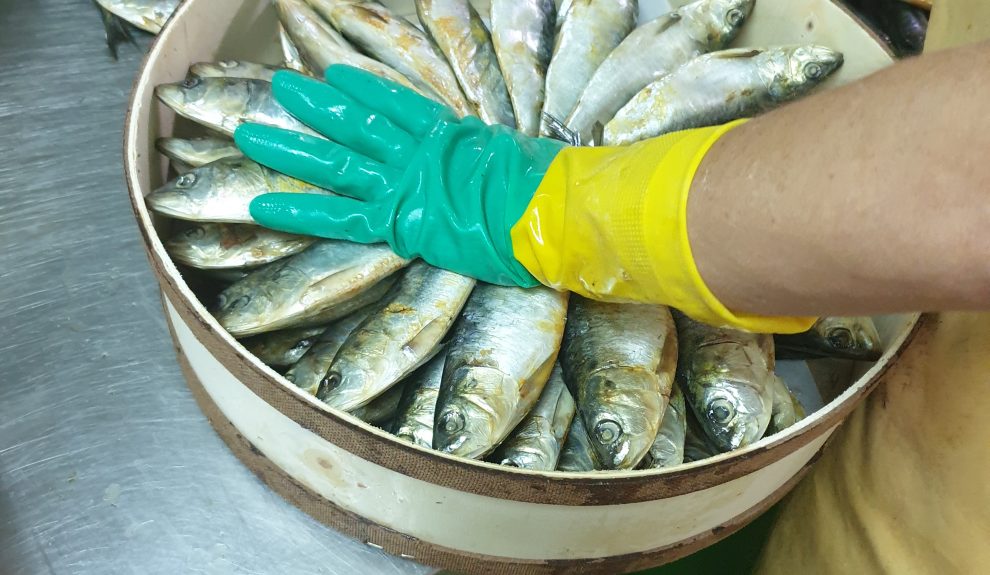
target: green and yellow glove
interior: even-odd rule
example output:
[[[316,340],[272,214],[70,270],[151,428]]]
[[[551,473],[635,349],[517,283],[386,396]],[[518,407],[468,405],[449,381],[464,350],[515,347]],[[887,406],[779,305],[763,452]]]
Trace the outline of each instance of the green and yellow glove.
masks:
[[[658,303],[673,306],[699,321],[751,330],[784,333],[804,331],[812,325],[813,318],[772,318],[735,314],[724,307],[704,284],[692,257],[686,230],[687,195],[697,167],[714,142],[734,125],[684,131],[621,148],[567,148],[559,141],[529,137],[503,126],[490,126],[473,117],[458,118],[453,111],[395,83],[347,66],[330,66],[325,83],[290,72],[277,72],[272,83],[277,102],[328,140],[266,126],[246,124],[236,129],[235,140],[246,156],[279,171],[337,192],[339,196],[267,194],[253,200],[250,213],[260,225],[283,231],[362,242],[387,242],[400,257],[419,257],[436,266],[492,283],[528,287],[540,284],[602,300]]]

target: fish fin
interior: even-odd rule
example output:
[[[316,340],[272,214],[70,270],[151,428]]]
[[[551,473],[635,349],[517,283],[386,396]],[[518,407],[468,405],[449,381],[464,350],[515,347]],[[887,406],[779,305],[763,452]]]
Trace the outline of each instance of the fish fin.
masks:
[[[549,134],[552,138],[560,140],[573,146],[581,146],[581,139],[580,134],[570,129],[560,120],[551,114],[543,111],[542,116],[543,122],[546,127]]]
[[[604,145],[604,132],[605,128],[602,122],[596,121],[592,128],[592,145],[598,147]]]
[[[404,343],[403,348],[413,351],[415,355],[425,357],[417,365],[417,367],[421,365],[430,359],[441,350],[439,343],[450,328],[452,322],[439,318],[435,318],[430,321],[415,334]]]
[[[128,42],[137,47],[136,41],[131,33],[130,26],[126,21],[110,12],[94,1],[94,3],[100,11],[105,31],[105,37],[110,54],[114,60],[118,60],[118,53],[117,46],[124,42]]]

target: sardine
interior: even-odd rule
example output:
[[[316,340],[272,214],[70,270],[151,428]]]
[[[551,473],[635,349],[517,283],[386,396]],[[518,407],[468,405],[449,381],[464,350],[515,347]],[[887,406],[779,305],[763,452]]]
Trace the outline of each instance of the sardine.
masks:
[[[686,428],[684,450],[684,463],[694,462],[710,458],[718,454],[719,450],[714,447],[708,438],[691,410],[687,408],[686,419],[687,424]]]
[[[353,332],[339,351],[327,374],[323,394],[319,398],[334,407],[349,411],[366,404],[424,363],[439,349],[439,345],[463,307],[475,284],[475,280],[433,267],[420,260],[412,264],[399,281],[396,289],[360,327]]]
[[[565,385],[558,365],[553,371],[538,401],[532,410],[498,447],[493,453],[491,460],[503,465],[539,471],[551,471],[556,469],[562,448],[575,413],[575,403]]]
[[[554,0],[492,0],[491,5],[491,35],[498,62],[502,71],[516,120],[517,128],[526,135],[537,136],[540,131],[541,119],[540,114],[543,109],[547,68],[552,54],[556,16]]]
[[[243,155],[232,140],[214,137],[199,137],[187,139],[170,137],[165,137],[156,139],[156,148],[173,162],[180,162],[185,165],[195,168],[224,158],[238,158]]]
[[[680,348],[677,377],[686,401],[714,446],[724,452],[749,445],[762,437],[770,421],[773,397],[774,362],[772,337],[705,325],[678,314],[677,318]]]
[[[181,0],[96,0],[99,5],[107,11],[125,20],[140,29],[154,34],[158,34],[166,22],[174,12]]]
[[[674,385],[656,438],[640,465],[641,469],[674,467],[683,463],[686,431],[686,406],[683,393],[678,385]]]
[[[180,219],[205,222],[254,223],[249,210],[250,202],[260,195],[271,192],[284,192],[332,194],[331,192],[277,172],[243,157],[218,160],[185,173],[149,194],[146,198],[149,207],[157,213]]]
[[[368,245],[335,240],[320,240],[301,253],[265,267],[230,286],[220,294],[215,316],[222,326],[235,337],[242,337],[259,333],[327,321],[326,314],[354,299],[380,281],[408,264],[408,260],[399,257],[383,244]]]
[[[774,375],[772,383],[773,390],[772,411],[770,423],[765,435],[771,435],[784,430],[804,418],[805,414],[803,407],[781,378]]]
[[[274,73],[282,68],[276,66],[241,60],[222,60],[215,62],[199,62],[190,66],[189,74],[203,78],[213,78],[211,77],[253,79],[271,82]]]
[[[339,319],[326,328],[310,348],[284,375],[286,380],[310,394],[316,396],[324,376],[336,353],[347,337],[368,315],[371,310],[365,307]]]
[[[751,11],[755,0],[698,0],[634,29],[602,63],[591,78],[565,124],[580,135],[583,141],[591,140],[591,130],[597,121],[604,125],[615,116],[616,112],[644,87],[671,72],[683,64],[705,53],[722,49],[734,39]]]
[[[574,472],[585,472],[598,470],[603,468],[591,443],[587,430],[584,425],[582,417],[576,414],[573,419],[559,458],[557,469],[561,471]]]
[[[278,28],[280,45],[282,50],[283,60],[285,67],[310,76],[315,76],[311,69],[303,62],[298,49],[291,38],[285,30],[283,25],[279,23]]]
[[[604,60],[635,27],[638,5],[638,0],[573,0],[566,12],[561,14],[562,20],[547,73],[545,100],[543,112],[559,119],[566,119],[574,109],[580,96],[594,73]]]
[[[788,335],[774,335],[778,359],[799,359],[832,358],[866,361],[877,361],[883,353],[879,334],[871,317],[823,317],[816,322],[809,331],[800,334]]]
[[[573,296],[561,352],[561,364],[566,382],[576,400],[579,416],[583,418],[599,460],[605,469],[633,469],[654,444],[673,384],[671,366],[676,363],[677,341],[675,326],[668,309],[663,306],[603,303]]]
[[[370,1],[356,2],[352,0],[308,0],[310,4],[342,34],[362,51],[393,68],[418,87],[423,94],[446,103],[461,116],[475,114],[474,110],[467,101],[450,66],[436,45],[419,29],[405,19],[395,15],[387,8],[378,2]]]
[[[805,94],[823,81],[842,64],[843,54],[825,47],[806,45],[777,47],[765,49],[731,49],[700,56],[668,75],[652,83],[634,96],[605,127],[604,140],[605,145],[623,145],[679,130],[716,125],[759,114]]]
[[[275,367],[290,366],[298,362],[303,355],[314,345],[327,326],[309,327],[284,330],[263,334],[246,339],[241,342],[243,346],[265,364]]]
[[[354,416],[371,425],[384,428],[390,427],[391,423],[397,412],[398,408],[406,383],[402,382],[392,386],[383,393],[365,405],[357,408],[349,413]]]
[[[392,431],[397,437],[425,448],[432,448],[435,412],[446,355],[442,349],[437,355],[410,375],[404,382],[402,396],[393,422]]]
[[[567,294],[542,287],[527,289],[479,284],[470,297],[451,339],[439,394],[434,431],[434,449],[472,459],[486,455],[516,427],[537,401],[551,373],[563,333],[567,310]]]
[[[515,119],[504,79],[495,52],[490,34],[480,16],[468,0],[416,0],[415,4],[420,21],[449,63],[466,99],[482,120],[490,124],[501,124],[515,128]]]
[[[230,136],[241,123],[252,122],[273,126],[321,137],[298,120],[276,102],[272,93],[271,83],[262,80],[235,78],[203,78],[191,76],[181,83],[161,84],[155,88],[156,96],[179,115]]]
[[[164,246],[174,260],[198,269],[256,267],[299,253],[315,242],[316,238],[285,233],[247,224],[197,223],[183,230],[168,240]]]

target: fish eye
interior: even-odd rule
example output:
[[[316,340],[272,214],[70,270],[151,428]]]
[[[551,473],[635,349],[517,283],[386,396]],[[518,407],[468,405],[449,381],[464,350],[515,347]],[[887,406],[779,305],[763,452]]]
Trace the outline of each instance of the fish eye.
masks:
[[[183,81],[181,85],[183,89],[192,89],[200,85],[202,81],[200,77],[194,76],[190,76]]]
[[[322,398],[325,393],[333,391],[341,385],[342,381],[342,377],[339,372],[331,371],[326,374],[326,376],[320,381],[318,396]]]
[[[617,441],[622,434],[622,428],[618,423],[612,420],[604,420],[595,425],[594,434],[598,442],[604,445],[609,445]]]
[[[236,60],[223,60],[218,62],[218,65],[222,68],[228,68],[228,69],[237,67],[238,63]]]
[[[231,311],[243,308],[249,304],[251,300],[251,296],[247,295],[244,295],[231,302],[229,308]]]
[[[228,301],[228,297],[224,294],[220,294],[218,297],[217,302],[218,307],[222,309],[222,308],[226,307],[226,305]]]
[[[195,185],[197,178],[195,174],[191,172],[187,172],[175,180],[175,186],[180,189],[186,189],[191,187]]]
[[[737,26],[741,24],[745,18],[745,14],[741,9],[735,8],[728,11],[726,15],[726,20],[729,25],[733,26]]]
[[[306,338],[296,343],[289,351],[295,351],[303,349],[310,346],[312,343],[312,338]]]
[[[718,424],[725,424],[732,420],[735,415],[735,410],[732,404],[727,400],[722,398],[718,398],[711,403],[708,411],[714,422]]]
[[[831,346],[837,349],[848,349],[852,347],[854,339],[852,333],[847,329],[843,327],[837,327],[828,331],[827,336],[827,340]]]
[[[823,73],[822,67],[818,64],[814,62],[810,62],[804,66],[804,75],[808,78],[813,80],[817,79],[821,77]]]
[[[294,373],[285,373],[284,378],[288,381],[292,383],[295,383],[296,379],[296,377]]]
[[[446,433],[450,434],[457,433],[464,429],[466,424],[464,416],[460,411],[451,409],[445,412],[441,415],[439,420],[440,428]]]
[[[202,226],[197,226],[187,230],[185,233],[185,236],[190,239],[195,239],[202,238],[205,234],[205,230]]]

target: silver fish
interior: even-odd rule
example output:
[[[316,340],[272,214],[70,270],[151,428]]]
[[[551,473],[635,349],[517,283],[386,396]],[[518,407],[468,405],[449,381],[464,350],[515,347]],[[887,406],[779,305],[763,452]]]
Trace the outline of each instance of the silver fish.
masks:
[[[426,448],[433,448],[433,432],[435,412],[446,355],[441,351],[425,364],[412,373],[405,381],[401,400],[394,419],[392,431],[399,438]]]
[[[677,375],[687,402],[710,440],[721,451],[725,452],[749,445],[762,437],[770,421],[773,397],[774,373],[773,341],[771,336],[747,333],[726,328],[716,328],[696,322],[682,315],[677,317],[680,349]]]
[[[156,148],[174,163],[179,162],[192,168],[196,168],[221,159],[242,157],[241,153],[232,140],[214,137],[199,137],[187,139],[170,137],[165,137],[156,139]]]
[[[668,75],[652,83],[635,95],[605,127],[604,140],[605,145],[623,145],[679,130],[720,124],[741,118],[753,116],[804,95],[823,81],[843,63],[842,53],[824,47],[807,45],[777,47],[765,49],[734,49],[711,53],[695,59]]]
[[[295,118],[275,101],[270,83],[262,80],[237,78],[203,78],[191,76],[181,83],[163,84],[155,87],[156,96],[179,115],[230,136],[240,124],[246,122],[258,123],[319,136]]]
[[[673,467],[681,464],[684,460],[685,437],[687,424],[686,417],[686,406],[683,394],[679,386],[675,385],[672,390],[669,402],[664,414],[657,437],[647,454],[641,462],[640,469]]]
[[[267,168],[246,158],[241,157],[218,160],[185,173],[149,194],[146,198],[149,207],[157,213],[179,219],[208,222],[243,223],[248,224],[255,223],[249,212],[250,202],[260,195],[271,192],[283,192],[333,194],[327,190],[317,187]]]
[[[684,450],[684,462],[686,463],[698,461],[710,458],[718,454],[719,450],[712,445],[693,413],[688,409],[686,415],[687,424],[686,428]]]
[[[599,460],[605,469],[633,469],[647,453],[657,435],[673,383],[670,367],[676,362],[677,342],[675,326],[668,309],[663,306],[603,303],[573,296],[561,352],[561,363],[566,381],[577,404],[579,416],[583,418]]]
[[[96,0],[99,5],[109,12],[125,20],[140,29],[154,34],[158,34],[166,22],[176,9],[181,0]]]
[[[562,21],[546,76],[546,91],[543,112],[559,119],[567,118],[576,106],[579,97],[584,90],[595,71],[606,58],[634,28],[638,11],[638,0],[573,0],[566,12],[561,14]]]
[[[301,253],[268,266],[225,289],[220,295],[215,316],[222,326],[236,338],[264,332],[328,321],[325,314],[355,298],[381,280],[407,265],[408,261],[394,254],[387,246],[378,244],[369,245],[333,240],[320,240]]]
[[[515,119],[506,86],[489,32],[480,16],[468,0],[415,0],[419,19],[449,63],[469,104],[473,106],[482,120],[490,124],[501,124],[515,128]]]
[[[526,135],[535,136],[539,134],[541,122],[541,112],[544,103],[546,72],[552,55],[556,14],[554,0],[492,0],[491,5],[491,35],[494,47],[514,112],[517,128]]]
[[[391,67],[357,52],[345,38],[317,14],[315,10],[302,0],[274,0],[281,21],[290,39],[297,46],[304,64],[321,77],[329,66],[336,64],[343,64],[362,69],[378,76],[389,79],[408,87],[415,88],[407,78]]]
[[[583,140],[590,140],[592,127],[598,122],[604,125],[611,120],[619,109],[648,84],[668,74],[683,64],[707,52],[723,49],[734,39],[751,10],[755,0],[698,0],[657,18],[633,30],[601,64],[592,76],[565,124],[581,135]]]
[[[567,294],[540,287],[529,289],[479,284],[470,298],[450,341],[436,412],[434,431],[434,449],[472,459],[486,455],[515,428],[537,401],[551,373],[563,333],[567,307]]]
[[[349,334],[367,317],[371,310],[365,307],[339,319],[326,328],[316,341],[310,348],[285,374],[285,379],[311,395],[316,396],[325,374],[335,355]]]
[[[265,364],[275,367],[289,366],[297,363],[300,359],[316,342],[319,336],[325,331],[327,326],[318,326],[283,330],[264,334],[246,339],[241,342],[243,346]]]
[[[322,400],[334,407],[349,411],[366,404],[410,373],[436,353],[439,345],[463,307],[475,284],[475,280],[433,267],[420,260],[412,264],[399,281],[396,289],[362,325],[352,333],[339,351],[327,374]]]
[[[565,385],[558,365],[553,371],[537,403],[530,412],[493,453],[492,461],[508,466],[541,471],[551,471],[556,469],[561,451],[575,414],[575,403]]]
[[[198,223],[181,231],[166,242],[165,246],[171,257],[178,262],[200,269],[254,267],[272,262],[299,253],[315,242],[317,238],[286,233],[246,224]]]
[[[373,400],[365,405],[357,408],[349,413],[354,416],[371,425],[385,428],[390,426],[391,422],[397,413],[398,408],[405,386],[405,381],[391,387]]]
[[[765,435],[771,435],[784,430],[804,418],[805,414],[803,407],[781,378],[774,375],[772,384],[773,390],[772,411],[770,423]]]
[[[189,74],[202,78],[210,78],[214,77],[225,78],[236,78],[261,80],[271,82],[274,73],[282,68],[259,63],[240,60],[222,60],[215,62],[199,62],[190,66]]]
[[[280,45],[282,50],[283,60],[285,67],[310,76],[315,76],[311,69],[303,62],[298,49],[291,38],[285,30],[283,25],[279,23],[278,28]]]
[[[462,116],[471,115],[475,113],[461,90],[453,71],[436,45],[419,29],[405,19],[395,15],[382,4],[372,1],[356,2],[352,0],[308,0],[313,7],[350,41],[365,53],[390,66],[410,80],[425,95],[444,102]]]
[[[774,336],[778,359],[791,359],[834,358],[867,361],[877,361],[883,353],[879,334],[871,317],[823,317],[817,321],[809,331],[801,334]]]
[[[581,417],[576,415],[573,419],[556,468],[561,471],[574,472],[585,472],[598,470],[603,468],[599,461],[595,450]]]

